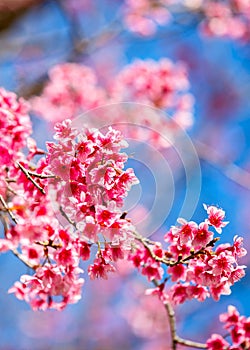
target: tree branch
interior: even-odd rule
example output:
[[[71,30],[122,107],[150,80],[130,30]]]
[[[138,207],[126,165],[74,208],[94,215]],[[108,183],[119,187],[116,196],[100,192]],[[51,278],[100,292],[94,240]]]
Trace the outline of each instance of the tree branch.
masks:
[[[193,252],[188,256],[183,259],[181,258],[183,257],[179,256],[179,259],[175,261],[170,259],[166,259],[164,256],[163,258],[156,255],[152,250],[150,246],[150,244],[154,244],[156,242],[151,241],[147,238],[145,238],[136,232],[133,232],[133,233],[135,237],[139,242],[143,244],[143,245],[148,251],[152,258],[156,261],[164,264],[171,267],[180,264],[187,264],[188,261],[196,257],[197,256],[202,254],[206,254],[206,250],[205,249],[209,247],[214,247],[215,243],[221,238],[217,237],[212,240],[204,247],[198,250]]]
[[[151,256],[155,261],[160,262],[168,266],[172,266],[176,264],[175,263],[168,259],[164,258],[162,258],[156,255],[152,250],[150,246],[150,244],[154,244],[155,242],[148,240],[150,239],[145,238],[137,233],[138,232],[133,232],[133,233],[135,237],[139,242],[143,244],[143,245],[148,251]]]
[[[45,195],[46,194],[43,188],[38,184],[37,183],[32,177],[31,174],[33,173],[31,173],[18,162],[17,163],[18,167],[20,168],[23,173],[24,173],[28,180],[30,180],[33,184],[41,193]]]
[[[32,269],[36,270],[39,265],[35,265],[30,263],[29,261],[25,260],[22,256],[16,249],[12,249],[11,252],[22,262],[28,267]]]
[[[184,346],[200,349],[206,349],[207,345],[206,344],[193,341],[181,338],[177,334],[176,326],[175,313],[171,303],[167,301],[163,303],[168,316],[170,329],[172,346],[172,350],[176,350],[177,348],[177,344],[186,345]],[[159,287],[159,282],[155,280],[152,280],[153,284],[157,287]]]
[[[61,214],[68,222],[69,223],[73,226],[74,226],[75,229],[77,229],[76,223],[70,219],[63,209],[61,205],[59,208]]]

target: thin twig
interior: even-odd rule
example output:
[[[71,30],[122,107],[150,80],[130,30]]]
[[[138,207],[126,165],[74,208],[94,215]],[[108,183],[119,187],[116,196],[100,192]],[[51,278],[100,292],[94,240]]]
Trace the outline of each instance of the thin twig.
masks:
[[[70,219],[63,209],[61,205],[60,208],[60,212],[65,219],[72,225],[73,225],[76,230],[77,228],[76,223]]]
[[[0,201],[2,204],[4,208],[8,213],[11,218],[16,224],[18,223],[16,218],[12,212],[11,211],[4,199],[2,195],[0,195]]]
[[[177,336],[176,337],[176,343],[184,345],[188,347],[196,348],[201,349],[207,349],[207,345],[205,343],[201,343],[189,340],[183,339]]]
[[[49,175],[41,174],[34,172],[30,171],[26,169],[29,175],[42,179],[45,179],[56,178],[56,175],[51,175],[53,174]]]
[[[231,162],[218,152],[216,150],[200,141],[195,141],[196,149],[199,157],[212,164],[219,168],[223,172],[225,176],[246,189],[250,190],[250,173],[242,168]]]
[[[18,162],[17,163],[18,167],[20,168],[23,173],[24,173],[28,180],[30,180],[33,184],[42,194],[46,194],[43,188],[38,184],[36,182],[32,177],[30,174],[31,173]]]
[[[209,242],[206,246],[201,248],[197,251],[191,252],[191,254],[185,258],[184,259],[180,259],[173,263],[172,264],[171,266],[174,266],[178,264],[186,264],[189,260],[193,259],[198,256],[206,254],[207,252],[206,248],[215,246],[216,241],[217,243],[220,239],[219,237],[215,237],[214,239]]]
[[[4,182],[5,181],[7,191],[8,191],[13,194],[18,196],[18,193],[10,187],[9,183],[11,182],[11,183],[15,181],[7,181],[5,178]]]
[[[143,244],[143,246],[147,249],[151,256],[155,261],[159,262],[171,267],[180,264],[187,264],[188,261],[202,254],[206,254],[206,248],[211,247],[213,247],[215,244],[219,239],[219,237],[217,237],[212,240],[204,247],[203,247],[197,251],[191,252],[192,253],[188,256],[182,259],[181,255],[180,255],[178,260],[175,261],[170,259],[166,259],[165,257],[160,257],[155,254],[152,250],[150,246],[150,244],[154,244],[154,242],[149,240],[148,238],[145,238],[137,233],[138,232],[133,232],[133,233],[135,237],[139,242]]]
[[[39,265],[34,265],[29,262],[30,261],[25,260],[22,256],[16,249],[13,249],[11,250],[14,255],[28,267],[32,269],[36,270]]]
[[[33,269],[36,270],[39,265],[34,265],[29,262],[30,261],[25,260],[22,256],[17,250],[18,249],[10,249],[11,252],[23,263],[28,267]],[[5,218],[1,215],[0,214],[0,219],[2,223],[3,224],[5,237],[7,236],[8,225]],[[6,203],[0,194],[0,200],[4,206],[4,208]],[[8,210],[8,214],[9,213],[13,214]],[[17,223],[14,219],[15,218],[12,218],[14,222],[15,221]]]
[[[62,1],[57,1],[58,7],[62,14],[64,18],[68,22],[72,43],[72,47],[67,57],[67,62],[78,62],[82,55],[89,55],[95,50],[103,46],[121,34],[123,30],[121,23],[120,14],[118,13],[115,18],[106,25],[99,31],[93,35],[89,37],[81,37],[79,32],[77,28],[77,23],[74,23],[74,19],[70,18],[66,13],[66,9],[64,9]],[[27,87],[23,85],[19,87],[19,94],[23,97],[27,99],[32,96],[41,94],[48,79],[48,74],[46,73],[41,75],[39,79],[34,83]]]
[[[148,251],[151,256],[155,261],[160,262],[168,266],[173,266],[171,265],[176,264],[170,260],[165,259],[158,256],[153,252],[149,244],[151,244],[151,242],[151,241],[146,238],[145,238],[137,233],[138,232],[133,232],[134,235],[137,240],[143,244],[143,245]],[[152,242],[153,245],[155,243],[153,242]]]
[[[50,175],[43,174],[39,174],[34,171],[29,170],[24,168],[29,174],[30,175],[36,177],[40,179],[54,179],[58,176],[52,174]]]
[[[43,246],[45,248],[46,248],[50,247],[54,249],[58,249],[62,247],[62,245],[61,244],[57,244],[50,240],[45,242],[35,241],[34,243],[38,245]]]

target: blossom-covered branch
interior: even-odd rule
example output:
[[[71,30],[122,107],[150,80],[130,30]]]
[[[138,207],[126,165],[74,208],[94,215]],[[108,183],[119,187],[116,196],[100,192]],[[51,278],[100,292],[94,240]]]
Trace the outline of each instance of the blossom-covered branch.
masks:
[[[38,149],[34,140],[30,138],[31,129],[26,102],[17,99],[15,95],[2,89],[0,93],[0,116],[2,140],[0,158],[1,206],[0,210],[4,231],[4,237],[0,239],[0,253],[9,251],[31,269],[31,274],[25,274],[9,289],[16,297],[29,303],[34,310],[53,308],[61,310],[69,304],[78,302],[81,297],[83,283],[81,261],[88,262],[88,274],[91,279],[101,278],[108,279],[109,272],[116,272],[116,261],[126,259],[133,263],[139,272],[155,284],[155,288],[147,290],[146,294],[157,295],[162,302],[168,314],[172,339],[172,349],[175,350],[179,344],[191,347],[215,350],[218,343],[222,343],[222,349],[226,348],[219,335],[214,335],[205,344],[183,339],[177,335],[173,306],[191,299],[202,301],[211,296],[218,301],[221,295],[231,294],[231,286],[245,275],[245,265],[239,265],[238,260],[246,254],[242,237],[235,236],[232,244],[217,244],[219,239],[214,235],[221,234],[226,224],[224,211],[214,206],[203,205],[208,217],[200,224],[180,218],[177,225],[171,227],[164,237],[165,242],[156,242],[137,233],[136,228],[123,210],[123,203],[132,186],[139,182],[132,168],[125,168],[128,155],[120,150],[128,146],[121,132],[111,127],[101,130],[84,126],[79,129],[73,127],[69,119],[55,125],[54,142],[48,142],[46,154]],[[248,319],[239,318],[236,326],[241,329],[237,341],[243,349],[247,349],[249,342]],[[236,343],[234,323],[226,327],[233,331],[233,342]],[[43,156],[35,163],[35,155]],[[94,254],[93,262],[90,256]]]

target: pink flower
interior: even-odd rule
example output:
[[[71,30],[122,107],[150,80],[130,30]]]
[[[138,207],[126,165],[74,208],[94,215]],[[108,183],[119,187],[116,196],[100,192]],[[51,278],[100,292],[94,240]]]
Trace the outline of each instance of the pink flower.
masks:
[[[133,185],[135,185],[139,183],[139,181],[137,177],[135,176],[134,171],[133,169],[129,168],[128,168],[118,177],[117,182],[118,182],[118,186],[124,187],[126,191],[129,191]]]
[[[83,241],[80,241],[79,244],[79,255],[82,259],[83,260],[89,260],[91,251],[90,248],[90,244],[87,243]]]
[[[243,238],[241,237],[235,236],[234,239],[234,243],[232,247],[233,254],[238,257],[240,258],[246,255],[247,254],[247,250],[246,249],[242,247],[243,243]]]
[[[199,227],[194,234],[194,237],[192,241],[192,244],[195,249],[199,249],[203,247],[206,247],[209,242],[213,239],[213,232],[209,231],[208,228],[208,224],[205,222],[204,222],[200,224]]]
[[[148,289],[145,291],[145,295],[157,295],[162,302],[165,303],[169,301],[169,297],[167,293],[164,290],[164,284],[161,284],[161,285],[157,287],[152,289]]]
[[[246,40],[249,35],[248,31],[249,19],[249,8],[248,3],[240,0],[232,3],[217,2],[213,1],[204,2],[204,6],[203,10],[205,15],[205,18],[203,22],[201,27],[202,31],[205,35],[211,36],[226,37],[234,39],[239,39]]]
[[[15,282],[14,286],[9,289],[8,292],[9,293],[14,293],[16,297],[20,300],[23,300],[28,301],[27,292],[28,294],[28,289],[27,289],[25,284],[18,281],[16,282]]]
[[[232,340],[234,344],[234,345],[238,345],[242,344],[245,340],[245,332],[242,325],[241,324],[237,324],[232,328],[230,333],[231,333]]]
[[[237,266],[235,269],[231,270],[231,273],[229,279],[230,283],[233,284],[236,282],[237,282],[245,276],[245,271],[243,270],[247,267],[244,265],[240,266]]]
[[[208,297],[210,296],[210,295],[206,287],[198,285],[194,286],[195,285],[190,285],[187,290],[187,292],[189,299],[190,299],[194,298],[202,302]]]
[[[116,261],[120,259],[124,259],[125,253],[121,246],[117,245],[115,246],[114,244],[113,246],[106,244],[105,249],[103,253],[104,258],[107,257],[112,261]]]
[[[14,245],[12,241],[7,239],[1,238],[0,241],[0,250],[1,254],[3,252],[7,252],[9,250],[13,249],[15,245]]]
[[[114,164],[112,167],[112,163],[107,163],[103,165],[99,165],[95,168],[90,171],[91,181],[94,183],[104,187],[109,190],[111,189],[114,183],[115,175],[116,177],[116,172],[114,168]]]
[[[163,276],[164,271],[162,267],[160,267],[160,266],[157,262],[153,262],[153,261],[150,263],[149,259],[146,264],[142,267],[141,272],[143,275],[146,275],[149,281],[157,280],[161,280]]]
[[[225,327],[226,329],[230,328],[238,323],[240,318],[240,315],[238,311],[235,306],[230,305],[229,304],[227,313],[224,313],[220,315],[220,321],[224,323],[225,323]]]
[[[178,223],[182,224],[182,226],[178,229],[179,230],[175,233],[178,234],[180,244],[182,245],[185,244],[191,240],[197,232],[198,226],[195,222],[187,222],[186,220],[182,219],[178,219]]]
[[[220,315],[220,321],[224,323],[225,323],[224,328],[227,329],[229,335],[231,336],[232,344],[231,346],[226,348],[226,349],[233,350],[239,350],[243,348],[244,348],[248,349],[250,344],[250,318],[246,318],[245,316],[241,316],[238,311],[234,306],[230,305],[228,308],[228,312]],[[213,338],[214,334],[213,336],[209,339]]]
[[[229,223],[227,222],[223,222],[223,221],[225,217],[225,212],[221,209],[218,208],[214,206],[208,206],[205,204],[203,204],[204,207],[207,212],[208,216],[208,219],[205,221],[207,222],[214,227],[217,232],[220,233],[222,232],[222,228],[226,226]]]
[[[185,280],[186,278],[186,267],[182,264],[178,264],[176,265],[168,268],[168,272],[171,276],[172,281],[175,282],[179,280]]]
[[[96,260],[95,258],[94,264],[90,265],[88,269],[88,273],[91,279],[101,278],[106,279],[108,278],[107,275],[110,272],[114,272],[115,270],[114,266],[108,263],[107,264],[103,258],[97,258]]]
[[[221,295],[230,295],[231,293],[230,284],[227,282],[222,282],[222,284],[215,284],[211,286],[210,287],[210,292],[214,300],[218,301]]]
[[[227,252],[222,252],[218,255],[213,257],[208,261],[208,265],[212,267],[212,273],[215,275],[222,275],[220,274],[227,275],[231,273],[231,272],[234,268],[233,264],[237,262],[236,261],[235,259],[232,255],[225,253]]]
[[[243,328],[245,333],[245,337],[248,338],[249,338],[248,340],[250,340],[250,322],[250,317],[246,318],[243,322]]]
[[[188,293],[188,284],[180,284],[178,283],[171,287],[170,293],[172,301],[176,304],[180,304],[184,302],[189,298]]]
[[[66,63],[54,67],[50,70],[49,75],[50,80],[44,90],[42,96],[33,98],[31,101],[33,109],[36,112],[44,118],[53,123],[64,120],[65,117],[72,118],[83,112],[101,105],[105,103],[106,99],[106,95],[105,90],[97,86],[97,79],[93,70],[89,67],[72,63]]]
[[[207,343],[207,349],[210,350],[224,350],[228,349],[230,345],[223,337],[218,334],[214,334],[207,340],[206,345]]]
[[[180,257],[184,258],[190,255],[191,246],[189,242],[189,244],[178,245],[180,244],[175,243],[173,244],[171,244],[170,248],[169,246],[169,251],[172,256],[177,260]]]
[[[108,227],[112,225],[117,217],[117,213],[111,211],[104,206],[98,205],[100,206],[96,206],[96,219],[99,224],[99,225]]]
[[[60,265],[66,266],[68,265],[72,265],[76,263],[76,260],[74,256],[74,251],[71,249],[73,248],[69,246],[66,248],[57,249],[54,255],[54,258],[56,262]]]
[[[169,22],[170,18],[170,14],[166,7],[168,5],[168,1],[163,0],[161,3],[157,3],[151,4],[150,0],[126,0],[125,5],[125,13],[124,20],[127,28],[131,31],[144,36],[148,36],[154,34],[156,30],[157,25],[163,25]]]

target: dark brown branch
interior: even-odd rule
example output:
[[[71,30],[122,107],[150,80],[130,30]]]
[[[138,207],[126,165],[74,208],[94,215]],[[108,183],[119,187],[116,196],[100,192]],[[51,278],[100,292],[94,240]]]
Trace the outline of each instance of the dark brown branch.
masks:
[[[38,184],[37,183],[32,177],[30,174],[31,173],[18,162],[17,163],[18,167],[20,168],[23,173],[24,173],[28,180],[30,180],[33,184],[42,194],[46,194],[43,188]]]
[[[216,241],[217,243],[220,239],[221,238],[217,237],[212,240],[204,247],[203,247],[197,251],[196,251],[190,253],[192,254],[183,259],[180,258],[179,260],[174,263],[171,264],[171,266],[173,266],[182,263],[180,264],[184,264],[188,261],[200,255],[203,255],[207,253],[206,248],[215,246]]]
[[[1,1],[0,12],[0,32],[8,29],[17,21],[21,18],[28,12],[31,7],[36,6],[40,1],[40,3],[45,0],[31,0],[25,4],[25,1],[22,5],[22,1],[16,1],[16,4],[11,3],[9,0],[4,0],[6,1]],[[20,4],[17,3],[19,2]]]
[[[34,243],[38,245],[43,246],[45,248],[46,248],[50,247],[54,249],[58,249],[62,247],[62,245],[61,244],[57,244],[50,240],[45,242],[35,241]]]
[[[192,252],[190,255],[183,259],[182,259],[181,255],[178,260],[175,261],[170,259],[166,259],[165,257],[160,257],[155,254],[152,250],[150,246],[150,245],[156,243],[152,241],[151,241],[147,238],[145,238],[137,233],[138,232],[133,232],[134,235],[137,241],[138,240],[147,249],[152,258],[156,261],[164,264],[171,267],[180,264],[187,264],[188,261],[200,255],[205,254],[207,253],[206,248],[211,247],[213,247],[215,244],[219,239],[219,237],[217,237],[212,240],[204,247],[203,247],[197,251]]]

